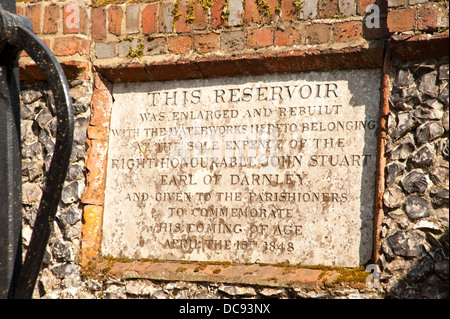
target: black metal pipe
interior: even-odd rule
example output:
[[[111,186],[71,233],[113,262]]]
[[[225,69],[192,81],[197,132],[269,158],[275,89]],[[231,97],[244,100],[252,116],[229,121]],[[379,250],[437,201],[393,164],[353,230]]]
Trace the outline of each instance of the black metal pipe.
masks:
[[[20,50],[25,50],[28,54],[42,69],[48,80],[49,85],[52,89],[55,104],[57,123],[57,127],[55,148],[48,173],[46,177],[43,193],[29,246],[18,276],[10,290],[8,297],[13,294],[14,298],[31,298],[40,269],[61,196],[62,189],[68,168],[72,149],[74,124],[73,119],[73,110],[68,84],[61,66],[54,55],[47,47],[32,31],[31,23],[28,18],[15,15],[0,8],[0,42],[4,45],[0,47],[1,56],[7,57],[8,63],[15,65],[19,56]],[[15,136],[18,141],[13,142],[19,146],[20,131],[16,130]],[[13,88],[9,90],[18,99],[18,91]],[[15,183],[21,183],[21,176],[15,176]],[[15,266],[16,274],[19,267]],[[19,151],[19,163],[20,161],[20,149]],[[18,102],[15,107],[19,108]]]

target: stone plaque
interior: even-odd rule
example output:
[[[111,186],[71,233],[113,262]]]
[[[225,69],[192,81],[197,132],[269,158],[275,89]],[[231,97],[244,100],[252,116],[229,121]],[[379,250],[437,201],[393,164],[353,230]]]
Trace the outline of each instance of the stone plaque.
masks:
[[[115,84],[113,88],[114,101],[111,118],[103,223],[102,254],[106,256],[145,259],[203,261],[226,261],[242,263],[275,263],[288,261],[292,264],[345,266],[354,267],[362,264],[370,259],[372,248],[373,214],[381,72],[377,70],[348,70],[350,71],[318,72],[163,82]]]

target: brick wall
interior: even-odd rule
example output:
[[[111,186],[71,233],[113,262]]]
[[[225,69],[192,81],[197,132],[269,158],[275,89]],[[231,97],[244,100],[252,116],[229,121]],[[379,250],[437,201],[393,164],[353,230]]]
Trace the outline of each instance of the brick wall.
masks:
[[[448,1],[404,0],[311,0],[305,1],[283,0],[228,0],[208,1],[204,0],[146,1],[80,1],[24,1],[18,4],[17,11],[31,18],[34,30],[65,64],[75,60],[77,68],[90,67],[79,62],[91,63],[109,79],[126,81],[163,80],[170,78],[190,78],[285,71],[288,62],[290,71],[330,68],[377,67],[381,64],[382,46],[377,40],[387,39],[392,35],[404,34],[409,37],[427,34],[448,34]],[[369,8],[374,3],[379,13],[379,27],[371,28],[374,10]],[[37,71],[28,66],[28,76],[39,78]],[[349,53],[353,53],[353,58],[342,58]],[[29,60],[24,60],[23,64],[25,69]],[[132,69],[132,73],[123,70]]]

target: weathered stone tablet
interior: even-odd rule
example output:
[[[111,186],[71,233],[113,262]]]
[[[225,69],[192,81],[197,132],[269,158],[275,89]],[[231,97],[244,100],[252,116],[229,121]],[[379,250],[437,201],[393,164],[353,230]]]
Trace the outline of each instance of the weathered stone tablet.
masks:
[[[380,70],[350,70],[346,71],[320,72],[162,82],[114,84],[103,222],[102,255],[116,257],[200,261],[228,261],[242,263],[274,263],[286,261],[308,265],[358,266],[369,260],[372,252],[373,215],[380,90]]]

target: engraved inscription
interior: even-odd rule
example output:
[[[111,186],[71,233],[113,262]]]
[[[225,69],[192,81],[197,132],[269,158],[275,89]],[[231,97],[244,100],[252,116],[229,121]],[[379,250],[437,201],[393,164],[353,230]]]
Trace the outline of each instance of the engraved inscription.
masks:
[[[296,264],[315,265],[357,266],[367,261],[371,254],[380,75],[379,70],[352,70],[199,80],[115,84],[113,88],[114,102],[110,127],[102,245],[102,253],[107,256],[133,258],[154,258],[166,260],[227,261],[246,263],[275,263],[285,261]]]

